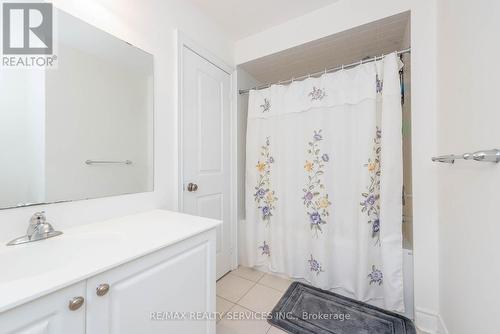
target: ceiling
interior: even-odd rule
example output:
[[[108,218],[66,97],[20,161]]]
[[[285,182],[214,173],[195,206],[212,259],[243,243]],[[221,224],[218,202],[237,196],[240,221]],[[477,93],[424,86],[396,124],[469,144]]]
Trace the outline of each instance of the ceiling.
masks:
[[[378,56],[409,47],[410,35],[410,12],[405,12],[323,38],[242,64],[240,67],[250,74],[258,81],[263,84],[272,83],[298,77],[336,67],[341,65],[356,62],[366,57]]]
[[[235,40],[240,39],[265,30],[273,26],[278,25],[296,17],[300,16],[338,1],[339,0],[254,0],[250,2],[243,0],[185,0],[193,4],[199,8],[208,16],[212,18]]]

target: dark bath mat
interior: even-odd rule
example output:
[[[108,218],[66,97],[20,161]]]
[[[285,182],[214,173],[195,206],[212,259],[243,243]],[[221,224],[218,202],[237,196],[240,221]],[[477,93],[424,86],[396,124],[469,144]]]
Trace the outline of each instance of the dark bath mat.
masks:
[[[269,323],[290,333],[297,334],[416,334],[416,330],[411,320],[397,314],[345,297],[298,282],[294,282],[274,308]]]

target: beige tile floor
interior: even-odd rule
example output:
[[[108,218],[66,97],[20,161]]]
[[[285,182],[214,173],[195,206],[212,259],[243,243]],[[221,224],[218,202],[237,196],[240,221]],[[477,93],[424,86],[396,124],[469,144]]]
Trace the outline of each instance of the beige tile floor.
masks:
[[[222,278],[217,283],[217,312],[223,313],[223,317],[217,322],[217,334],[279,334],[285,332],[277,328],[270,326],[265,319],[249,319],[253,313],[260,312],[270,312],[282,296],[291,283],[289,280],[255,270],[243,267],[239,267],[237,270],[233,271]],[[227,311],[231,311],[231,316],[235,318],[235,314],[241,314],[241,319],[236,320],[228,317]]]
[[[222,318],[217,321],[217,334],[282,334],[286,332],[272,326],[264,319],[252,319],[252,314],[263,312],[270,312],[282,296],[292,281],[273,275],[264,273],[253,269],[240,267],[236,270],[231,272],[222,278],[217,283],[217,312],[222,314]],[[234,319],[235,315],[238,315],[239,319]],[[425,334],[420,331],[419,334]]]

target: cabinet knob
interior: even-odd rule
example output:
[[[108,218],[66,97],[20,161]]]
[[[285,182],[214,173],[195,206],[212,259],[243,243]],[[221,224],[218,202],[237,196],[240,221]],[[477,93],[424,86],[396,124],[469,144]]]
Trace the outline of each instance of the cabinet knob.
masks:
[[[96,292],[97,296],[103,296],[107,294],[109,292],[110,286],[109,284],[101,284],[96,288]]]
[[[78,310],[84,303],[84,298],[80,296],[79,297],[75,297],[70,300],[69,303],[69,309],[72,311]]]

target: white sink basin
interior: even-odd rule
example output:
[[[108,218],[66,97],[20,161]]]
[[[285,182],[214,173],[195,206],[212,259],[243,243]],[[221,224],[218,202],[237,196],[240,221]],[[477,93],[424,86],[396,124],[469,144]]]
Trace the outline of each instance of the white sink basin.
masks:
[[[63,235],[39,241],[13,246],[7,246],[0,248],[0,283],[7,283],[15,280],[26,279],[30,279],[36,276],[49,274],[55,270],[62,268],[67,268],[73,266],[78,266],[78,261],[81,256],[96,253],[112,243],[118,243],[124,239],[121,235],[112,233],[84,233],[76,235]]]

